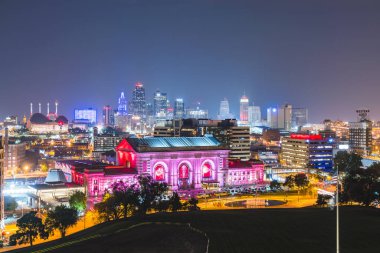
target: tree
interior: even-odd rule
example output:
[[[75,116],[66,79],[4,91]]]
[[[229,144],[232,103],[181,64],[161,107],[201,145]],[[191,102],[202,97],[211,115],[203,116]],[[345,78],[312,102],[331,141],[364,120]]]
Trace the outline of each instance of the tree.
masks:
[[[197,200],[195,197],[193,197],[189,199],[188,203],[189,203],[188,207],[189,211],[196,211],[201,209],[197,206],[198,202],[198,198]]]
[[[102,221],[107,221],[116,220],[120,219],[122,213],[121,208],[118,201],[114,195],[107,192],[103,195],[103,200],[95,205],[95,209],[98,213],[99,215],[99,219]]]
[[[43,172],[48,172],[49,169],[47,161],[41,161],[40,166],[40,170]]]
[[[299,173],[294,176],[294,182],[297,187],[300,191],[301,188],[301,190],[305,188],[309,185],[309,181],[306,175],[306,174],[303,173]]]
[[[51,211],[48,212],[47,217],[45,223],[48,229],[51,234],[54,234],[54,229],[58,229],[60,233],[62,238],[64,238],[66,234],[66,232],[68,228],[73,226],[77,223],[78,219],[78,213],[76,209],[74,208],[68,207],[64,205],[60,205],[60,206],[55,207],[55,209]]]
[[[327,205],[328,202],[331,198],[331,196],[327,195],[318,194],[317,200],[316,203],[317,206],[322,206],[322,207],[326,205]]]
[[[16,236],[18,243],[18,244],[22,244],[29,243],[31,247],[36,238],[39,237],[42,239],[47,239],[49,235],[42,221],[42,219],[37,217],[35,210],[24,215],[19,219],[17,221],[16,225],[18,229],[16,232]]]
[[[169,202],[169,207],[172,212],[176,212],[182,208],[182,204],[180,200],[180,198],[177,192],[174,192],[172,196],[170,197]]]
[[[5,211],[14,211],[17,207],[18,206],[17,202],[14,198],[9,196],[5,196],[4,198],[5,206]]]
[[[87,198],[85,193],[80,191],[76,191],[70,196],[69,201],[70,207],[74,208],[75,209],[79,212],[82,212],[86,210],[87,204]]]
[[[289,188],[290,189],[292,189],[295,185],[295,177],[292,175],[287,176],[285,179],[285,183],[284,181],[283,185]]]
[[[139,198],[139,190],[136,186],[136,185],[129,186],[125,183],[122,180],[111,185],[112,193],[115,199],[115,204],[121,208],[121,213],[123,218],[127,218],[127,217],[132,215],[136,212],[136,208],[138,204]]]
[[[334,158],[334,168],[335,170],[339,169],[340,172],[347,172],[347,171],[359,169],[362,165],[362,158],[361,156],[354,153],[350,153],[346,151],[338,151],[335,157]]]
[[[367,206],[371,205],[375,201],[379,201],[380,185],[380,180],[379,182],[380,174],[380,164],[375,164],[365,169],[361,168],[349,170],[343,179],[343,191],[342,202],[357,202],[363,205]]]
[[[161,201],[164,193],[167,192],[168,188],[167,184],[153,181],[151,176],[149,175],[141,175],[138,177],[139,191],[138,189],[139,200],[137,204],[137,210],[140,215],[145,215],[148,210],[153,207],[154,201]]]
[[[274,180],[270,182],[270,187],[272,191],[280,190],[281,188],[281,184],[276,180]]]

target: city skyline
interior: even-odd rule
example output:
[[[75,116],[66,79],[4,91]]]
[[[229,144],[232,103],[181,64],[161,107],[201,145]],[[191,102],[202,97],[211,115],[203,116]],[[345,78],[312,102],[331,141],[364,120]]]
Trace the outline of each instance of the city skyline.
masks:
[[[0,94],[0,117],[28,114],[28,104],[59,101],[61,113],[72,118],[74,108],[91,106],[99,109],[106,105],[116,106],[115,98],[123,91],[130,96],[135,82],[142,81],[147,89],[147,98],[151,99],[156,88],[167,92],[170,102],[179,97],[183,98],[187,107],[200,102],[203,108],[208,108],[210,117],[217,118],[219,103],[227,94],[231,112],[238,116],[240,98],[244,91],[251,101],[260,106],[263,114],[266,108],[288,104],[309,108],[310,122],[318,123],[325,119],[355,120],[355,109],[365,107],[371,110],[371,119],[380,119],[380,106],[376,96],[380,91],[379,81],[379,53],[377,49],[380,39],[376,29],[380,24],[378,13],[380,3],[372,1],[358,3],[354,1],[317,1],[307,4],[302,1],[293,1],[286,4],[280,1],[275,5],[253,1],[238,1],[233,3],[226,1],[163,1],[159,3],[148,1],[112,1],[114,5],[108,5],[101,1],[79,1],[74,3],[69,1],[46,1],[30,2],[0,1],[0,30],[6,35],[0,42],[0,86],[7,91]]]

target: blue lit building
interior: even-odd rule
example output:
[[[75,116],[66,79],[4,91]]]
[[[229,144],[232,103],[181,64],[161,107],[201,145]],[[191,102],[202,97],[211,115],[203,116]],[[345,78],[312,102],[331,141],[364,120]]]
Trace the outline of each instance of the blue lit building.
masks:
[[[97,121],[97,113],[96,109],[90,108],[84,108],[80,109],[75,109],[74,116],[74,121],[77,122],[87,122],[91,124],[95,124]]]
[[[121,95],[119,99],[118,100],[118,107],[117,111],[118,115],[126,115],[128,114],[127,105],[127,101],[124,95],[124,92],[121,92]]]

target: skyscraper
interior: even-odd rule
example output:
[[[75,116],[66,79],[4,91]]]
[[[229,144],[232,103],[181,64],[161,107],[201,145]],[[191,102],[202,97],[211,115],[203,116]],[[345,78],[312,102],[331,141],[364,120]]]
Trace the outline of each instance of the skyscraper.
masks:
[[[255,106],[253,105],[248,107],[248,123],[252,126],[261,124],[261,110],[259,106]]]
[[[118,114],[121,115],[127,115],[128,113],[127,105],[127,101],[124,95],[124,92],[121,92],[121,95],[119,99],[118,100]]]
[[[142,119],[145,119],[146,115],[146,105],[145,94],[145,90],[142,83],[141,82],[137,82],[135,85],[135,89],[133,90],[131,107],[132,111],[132,113],[134,116],[138,116]]]
[[[114,116],[112,108],[110,105],[107,105],[103,107],[103,124],[105,127],[110,126],[114,126]]]
[[[358,154],[363,155],[370,155],[372,151],[372,121],[368,119],[369,110],[365,109],[361,109],[356,111],[359,117],[358,122],[349,122],[349,146],[350,150]]]
[[[292,128],[298,128],[303,126],[307,124],[308,122],[308,109],[306,108],[292,108]]]
[[[221,102],[220,100],[220,105],[219,110],[218,119],[222,120],[227,119],[232,119],[233,117],[234,116],[230,113],[229,102],[226,97]]]
[[[243,95],[240,100],[240,121],[244,123],[248,123],[248,112],[249,100],[247,96]]]
[[[167,110],[168,106],[167,95],[166,93],[163,93],[158,90],[154,93],[154,104],[153,102],[154,113],[156,117],[166,117]]]
[[[269,127],[272,128],[278,128],[278,108],[276,107],[271,107],[267,109],[267,122]]]
[[[183,99],[181,98],[177,98],[176,100],[175,98],[174,107],[174,118],[176,119],[180,119],[184,118],[185,114],[184,105]]]
[[[287,131],[289,131],[291,130],[292,122],[292,105],[288,104],[285,104],[279,109],[278,114],[278,128],[283,129]]]

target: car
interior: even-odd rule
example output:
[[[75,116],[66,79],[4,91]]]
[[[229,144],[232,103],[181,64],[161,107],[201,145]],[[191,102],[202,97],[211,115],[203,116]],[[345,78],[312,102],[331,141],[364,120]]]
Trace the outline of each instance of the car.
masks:
[[[17,219],[18,217],[18,215],[16,214],[11,215],[13,216],[13,218]]]

